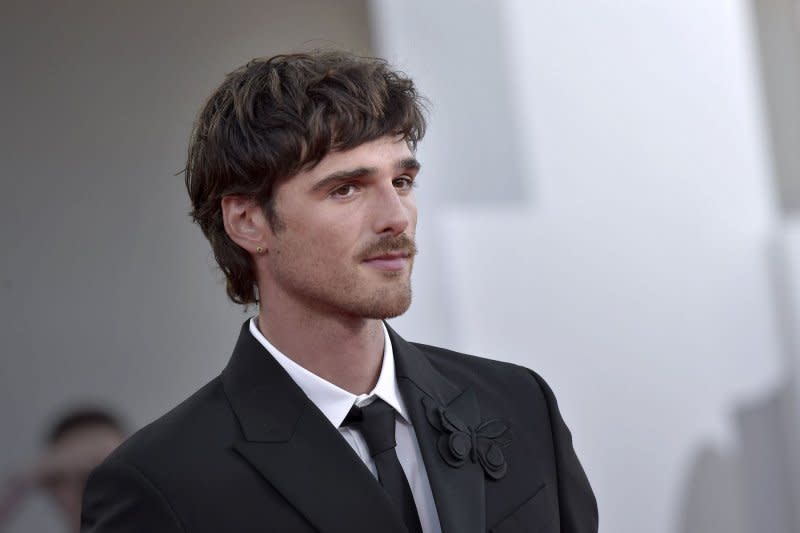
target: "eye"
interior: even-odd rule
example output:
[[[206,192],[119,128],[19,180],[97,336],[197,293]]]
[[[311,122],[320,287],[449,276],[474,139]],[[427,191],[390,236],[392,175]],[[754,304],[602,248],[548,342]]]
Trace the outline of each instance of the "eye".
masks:
[[[402,176],[393,180],[393,184],[395,188],[401,191],[409,191],[416,186],[414,179],[408,176]]]
[[[352,196],[356,193],[357,189],[357,185],[353,183],[348,183],[339,186],[330,193],[331,196],[335,198],[348,198]]]

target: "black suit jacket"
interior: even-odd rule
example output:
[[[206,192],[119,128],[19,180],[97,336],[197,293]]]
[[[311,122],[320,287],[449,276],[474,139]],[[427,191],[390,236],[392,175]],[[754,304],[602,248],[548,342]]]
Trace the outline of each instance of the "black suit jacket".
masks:
[[[82,527],[83,533],[164,532],[405,532],[401,518],[378,483],[341,435],[251,334],[245,322],[229,363],[221,374],[172,411],[132,436],[90,475],[84,496]],[[398,383],[416,433],[444,533],[513,532],[551,532],[588,533],[597,531],[597,503],[571,443],[571,436],[560,415],[552,392],[538,375],[522,367],[406,342],[390,329]],[[497,480],[486,474],[478,453],[468,453],[459,467],[445,462],[450,432],[432,424],[430,415],[441,410],[471,426],[463,435],[476,451],[492,440],[479,439],[479,422],[500,419],[491,426],[511,428],[502,438],[506,446],[495,448],[491,464],[505,463],[505,474]]]

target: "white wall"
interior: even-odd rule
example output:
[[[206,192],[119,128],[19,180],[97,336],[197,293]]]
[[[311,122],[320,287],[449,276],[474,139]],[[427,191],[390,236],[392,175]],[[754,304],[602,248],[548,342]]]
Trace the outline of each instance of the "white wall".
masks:
[[[520,139],[506,134],[509,126],[516,124],[516,107],[512,100],[505,62],[503,15],[496,2],[473,0],[434,2],[377,0],[370,3],[376,52],[401,69],[407,70],[420,90],[430,101],[430,127],[419,149],[418,157],[425,167],[418,180],[419,224],[417,238],[421,252],[416,259],[413,279],[414,303],[408,314],[394,321],[397,327],[405,327],[411,338],[442,345],[451,345],[457,341],[450,289],[443,283],[448,261],[442,244],[448,237],[440,233],[439,217],[453,206],[517,206],[528,200],[529,192],[523,174]],[[487,177],[491,177],[491,186],[487,186]]]
[[[780,382],[782,363],[767,251],[776,216],[771,193],[749,16],[744,3],[719,0],[660,2],[532,2],[520,0],[500,3],[501,25],[486,24],[480,3],[450,2],[429,10],[424,2],[375,1],[379,52],[398,58],[412,75],[436,76],[434,101],[448,101],[432,121],[451,121],[450,113],[470,116],[471,100],[458,81],[505,74],[499,94],[485,96],[503,111],[509,94],[515,114],[507,124],[473,121],[471,142],[434,138],[421,156],[426,166],[424,182],[443,180],[435,201],[442,201],[457,184],[448,170],[460,170],[461,154],[505,143],[517,147],[525,197],[518,202],[459,205],[426,216],[420,231],[439,255],[437,289],[446,296],[451,344],[470,352],[524,364],[541,372],[554,387],[599,500],[602,530],[617,533],[668,533],[682,526],[697,457],[710,447],[725,456],[738,453],[737,429],[731,415],[740,404],[761,396]],[[451,65],[465,59],[426,53],[430,34],[438,35],[444,49],[469,52],[499,38],[499,55],[474,62],[452,83]],[[490,192],[506,183],[492,172],[492,157],[480,167],[456,174]],[[412,310],[398,326],[410,336],[421,327],[430,330],[429,317]],[[740,502],[728,500],[717,505],[721,512],[735,513]]]

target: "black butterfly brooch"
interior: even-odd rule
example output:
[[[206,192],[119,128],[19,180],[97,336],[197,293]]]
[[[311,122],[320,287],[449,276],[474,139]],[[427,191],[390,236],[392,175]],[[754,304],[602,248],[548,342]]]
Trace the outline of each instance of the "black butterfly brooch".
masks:
[[[456,401],[445,409],[428,398],[423,398],[428,422],[441,433],[437,442],[439,453],[448,465],[458,468],[465,464],[467,460],[480,465],[487,476],[495,480],[502,478],[506,474],[507,466],[502,449],[511,443],[511,435],[508,424],[500,418],[494,418],[474,424],[468,424],[465,420],[472,421],[469,413],[460,413]]]

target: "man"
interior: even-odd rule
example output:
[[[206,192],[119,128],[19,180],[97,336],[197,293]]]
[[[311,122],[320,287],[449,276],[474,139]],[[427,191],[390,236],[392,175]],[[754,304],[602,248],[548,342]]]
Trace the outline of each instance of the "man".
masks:
[[[76,532],[80,530],[81,498],[89,472],[100,463],[125,439],[126,433],[122,425],[115,416],[103,409],[93,408],[82,408],[69,411],[56,421],[46,435],[46,447],[34,466],[8,480],[0,498],[0,531],[11,521],[12,515],[34,491],[40,490],[49,496],[60,512],[66,526],[65,531]]]
[[[413,186],[420,167],[413,153],[426,128],[420,98],[411,80],[380,61],[339,52],[317,52],[253,61],[230,74],[204,106],[192,136],[185,178],[195,217],[208,239],[227,281],[227,293],[237,304],[259,304],[258,315],[244,324],[232,356],[222,374],[168,414],[137,433],[93,473],[86,490],[83,517],[84,532],[161,531],[165,532],[260,531],[423,532],[465,533],[483,531],[596,532],[597,505],[550,390],[537,375],[521,367],[406,342],[381,320],[405,313],[411,302],[410,276],[415,252],[416,207]]]

